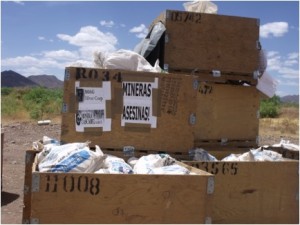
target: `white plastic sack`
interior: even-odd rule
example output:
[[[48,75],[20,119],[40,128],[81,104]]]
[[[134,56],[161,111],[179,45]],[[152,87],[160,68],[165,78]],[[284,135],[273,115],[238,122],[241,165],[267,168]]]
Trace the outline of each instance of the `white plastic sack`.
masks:
[[[41,172],[88,172],[86,173],[92,172],[101,167],[101,163],[102,164],[105,157],[103,153],[97,145],[95,151],[95,152],[90,150],[88,146],[88,142],[84,143],[75,143],[67,144],[59,146],[53,146],[50,151],[43,159],[38,165],[40,173]]]
[[[159,62],[158,61],[155,63],[154,67],[142,56],[135,52],[128,50],[127,50],[122,49],[115,52],[105,54],[101,52],[96,52],[94,55],[94,60],[95,66],[100,68],[107,69],[119,69],[131,71],[135,71],[154,72],[158,73],[162,72],[162,70],[159,66]]]
[[[183,3],[183,6],[185,10],[191,12],[204,13],[217,14],[218,9],[217,5],[209,1],[191,1],[193,2],[189,2]]]
[[[151,155],[143,156],[136,162],[136,163],[133,169],[134,169],[134,173],[139,174],[147,174],[152,173],[152,169],[155,168],[172,165],[175,164],[176,160],[167,154],[149,154]]]
[[[149,174],[159,174],[174,175],[178,175],[182,174],[185,175],[190,174],[190,171],[186,168],[182,166],[175,164],[176,165],[162,166],[164,167],[152,168],[149,172]]]
[[[291,144],[289,140],[284,140],[282,139],[279,144],[275,144],[271,146],[276,147],[282,147],[286,149],[295,151],[299,151],[299,145],[297,145],[292,143]]]
[[[266,150],[261,149],[263,148],[259,148],[257,149],[253,149],[248,152],[241,154],[232,154],[221,160],[224,161],[282,161],[286,160],[282,157],[282,155],[274,151]]]
[[[273,97],[276,91],[277,86],[278,82],[274,79],[265,71],[262,76],[258,79],[258,82],[256,88],[267,96],[271,98],[272,97]]]
[[[123,159],[115,156],[109,155],[108,154],[105,160],[104,159],[103,167],[95,172],[95,173],[99,173],[118,174],[132,174],[133,172],[133,170],[131,166],[126,163]]]
[[[204,149],[198,148],[197,149],[191,150],[189,153],[193,156],[193,160],[196,161],[218,161],[214,156],[210,154],[206,151]]]

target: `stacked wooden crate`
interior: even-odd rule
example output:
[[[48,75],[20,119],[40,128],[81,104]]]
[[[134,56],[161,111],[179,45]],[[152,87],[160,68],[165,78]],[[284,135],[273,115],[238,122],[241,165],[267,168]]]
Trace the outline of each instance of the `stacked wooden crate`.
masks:
[[[66,143],[91,141],[91,145],[99,145],[104,152],[125,158],[153,153],[167,153],[178,159],[190,159],[189,150],[201,146],[220,159],[229,154],[244,151],[257,146],[258,125],[259,94],[255,86],[259,72],[259,23],[256,19],[166,10],[152,25],[160,21],[165,24],[166,30],[157,55],[162,67],[168,68],[169,73],[154,73],[74,67],[66,68],[65,73],[61,137],[61,141]],[[79,173],[41,173],[37,171],[36,152],[26,151],[23,223],[299,223],[299,190],[298,161],[280,162],[195,162],[187,160],[185,166],[196,175],[93,174]]]
[[[214,150],[219,147],[230,147],[231,151],[234,147],[255,147],[257,144],[259,120],[259,105],[260,95],[255,86],[260,72],[259,60],[261,48],[259,41],[259,19],[249,18],[182,11],[167,10],[152,22],[150,29],[161,21],[165,26],[166,30],[160,41],[160,49],[155,58],[151,53],[146,57],[152,64],[159,58],[160,65],[171,73],[192,74],[198,77],[198,81],[194,82],[198,90],[195,119],[195,146],[202,147],[207,150]]]

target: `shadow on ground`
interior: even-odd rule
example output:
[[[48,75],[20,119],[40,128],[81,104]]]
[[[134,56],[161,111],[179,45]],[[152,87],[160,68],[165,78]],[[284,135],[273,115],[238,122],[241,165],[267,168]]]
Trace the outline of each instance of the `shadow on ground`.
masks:
[[[3,192],[2,190],[1,195],[1,206],[4,206],[14,201],[20,197],[20,195],[18,194],[6,192]]]

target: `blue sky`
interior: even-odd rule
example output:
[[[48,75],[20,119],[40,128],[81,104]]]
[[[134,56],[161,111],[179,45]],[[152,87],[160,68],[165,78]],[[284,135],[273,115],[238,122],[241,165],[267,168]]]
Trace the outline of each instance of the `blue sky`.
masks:
[[[100,51],[111,52],[121,49],[132,50],[148,32],[147,28],[154,19],[162,12],[167,9],[184,10],[182,1],[133,1],[129,2],[99,1],[84,2],[78,1],[74,2],[50,1],[33,2],[23,1],[1,1],[1,71],[8,70],[13,70],[25,76],[44,74],[55,75],[63,81],[64,67],[79,64],[87,66],[93,66],[93,51]],[[278,82],[276,94],[281,96],[291,94],[299,94],[299,1],[213,1],[218,7],[218,14],[256,18],[260,18],[260,41],[267,54],[268,64],[267,72]]]

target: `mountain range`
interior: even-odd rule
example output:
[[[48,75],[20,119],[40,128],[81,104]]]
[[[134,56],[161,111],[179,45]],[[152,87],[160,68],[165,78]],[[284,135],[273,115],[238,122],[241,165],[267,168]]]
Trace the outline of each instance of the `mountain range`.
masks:
[[[62,88],[63,86],[63,81],[59,80],[56,76],[52,75],[34,75],[27,77],[24,76],[16,72],[11,70],[9,70],[1,72],[1,87],[37,87],[39,86],[49,88]]]
[[[48,88],[63,88],[63,81],[59,80],[56,76],[52,75],[34,75],[27,77],[24,76],[11,70],[7,70],[9,71],[5,71],[1,72],[1,87],[35,87],[40,86]],[[299,105],[299,95],[289,95],[281,97],[281,101],[285,103],[298,103]]]

